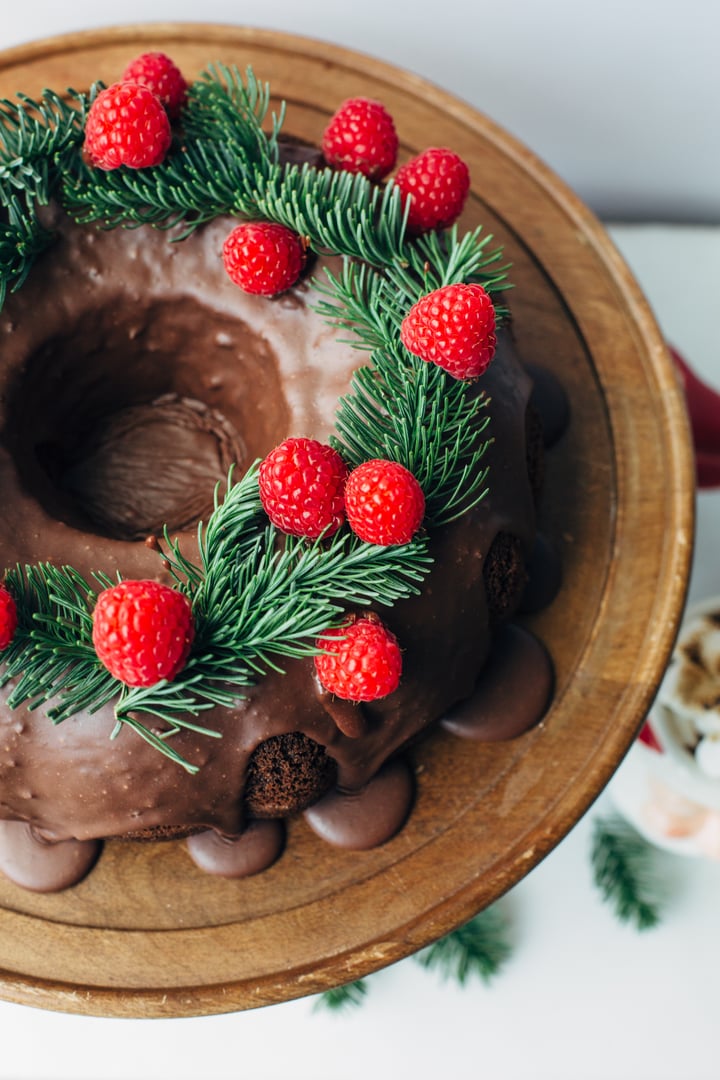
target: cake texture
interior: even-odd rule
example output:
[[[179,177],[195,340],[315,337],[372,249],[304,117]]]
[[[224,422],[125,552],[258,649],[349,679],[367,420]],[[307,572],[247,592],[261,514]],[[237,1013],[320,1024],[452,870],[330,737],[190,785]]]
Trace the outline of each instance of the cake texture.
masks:
[[[63,101],[49,93],[32,115],[47,136],[50,181],[31,181],[6,204],[5,230],[28,235],[26,263],[5,263],[0,318],[0,486],[7,511],[0,520],[0,554],[6,573],[0,635],[4,676],[0,714],[0,869],[24,887],[48,891],[73,885],[94,865],[102,839],[158,840],[185,837],[194,863],[209,872],[237,878],[266,868],[283,852],[282,818],[299,813],[328,842],[357,851],[385,842],[402,826],[413,804],[411,745],[436,727],[477,740],[515,737],[542,718],[552,692],[552,664],[543,646],[511,618],[550,599],[559,582],[536,534],[545,445],[563,432],[563,396],[553,379],[517,357],[500,253],[479,230],[439,232],[458,217],[467,189],[464,167],[449,150],[430,155],[430,165],[384,182],[391,137],[386,110],[357,105],[333,118],[326,146],[343,143],[343,115],[380,128],[378,153],[347,154],[333,167],[267,119],[267,91],[235,69],[212,68],[188,88],[184,108],[165,125],[153,111],[158,143],[139,166],[133,128],[108,129],[108,116],[132,95],[133,80]],[[0,142],[5,160],[21,160],[23,104],[6,108]],[[437,199],[436,176],[449,188],[450,212],[404,215]],[[345,664],[338,683],[325,673]]]

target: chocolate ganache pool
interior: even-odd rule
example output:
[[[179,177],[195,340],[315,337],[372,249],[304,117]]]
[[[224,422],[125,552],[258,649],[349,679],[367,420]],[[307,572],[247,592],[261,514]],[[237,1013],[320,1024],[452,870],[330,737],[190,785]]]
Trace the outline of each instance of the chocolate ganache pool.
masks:
[[[173,744],[200,771],[192,775],[125,728],[111,740],[115,723],[111,704],[52,724],[44,708],[6,707],[12,686],[4,687],[0,717],[0,869],[26,888],[51,891],[73,884],[89,870],[105,837],[152,839],[187,837],[191,857],[207,871],[233,877],[257,872],[277,859],[283,847],[282,817],[302,811],[320,837],[357,850],[383,843],[401,827],[412,806],[414,782],[405,750],[439,719],[453,733],[476,739],[512,738],[539,720],[552,692],[552,666],[540,642],[509,621],[521,603],[536,535],[535,515],[542,457],[537,411],[549,394],[533,392],[533,381],[517,358],[510,330],[500,332],[496,357],[478,387],[490,396],[489,493],[476,507],[429,537],[433,566],[419,593],[383,611],[383,620],[403,644],[403,677],[396,692],[365,705],[342,701],[321,689],[311,658],[289,660],[257,682],[235,706],[205,712],[203,722],[221,737],[205,738],[183,729]],[[81,573],[170,581],[156,541],[165,524],[191,560],[197,553],[197,523],[212,511],[214,489],[235,462],[239,473],[291,434],[326,440],[333,428],[336,405],[363,357],[313,311],[310,276],[273,301],[243,293],[226,278],[220,254],[229,223],[218,219],[177,244],[150,227],[102,232],[75,225],[53,210],[57,244],[39,260],[22,291],[9,299],[0,317],[0,556],[4,567],[42,562],[73,566]]]

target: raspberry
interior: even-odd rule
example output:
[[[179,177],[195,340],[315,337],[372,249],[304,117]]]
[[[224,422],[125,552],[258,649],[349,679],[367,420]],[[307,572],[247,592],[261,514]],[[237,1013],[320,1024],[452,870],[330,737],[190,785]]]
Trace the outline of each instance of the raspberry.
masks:
[[[114,677],[130,686],[149,687],[162,680],[170,681],[184,668],[194,636],[194,628],[190,603],[185,595],[170,587],[150,580],[126,580],[99,593],[93,616],[93,641],[98,658]]]
[[[369,543],[384,546],[408,543],[419,529],[424,516],[425,502],[423,491],[415,476],[401,464],[390,460],[373,459],[360,465],[351,472],[345,487],[345,505],[348,522],[355,533],[363,540]]]
[[[18,620],[16,603],[12,595],[5,586],[0,585],[0,651],[8,647],[14,636],[17,626]]]
[[[383,105],[379,102],[364,98],[353,98],[345,101],[331,118],[325,130],[321,146],[325,161],[334,168],[355,173],[360,173],[374,180],[380,180],[394,168],[399,144],[393,120]]]
[[[402,671],[402,654],[395,635],[373,614],[355,619],[342,627],[326,631],[316,643],[321,653],[315,657],[315,666],[319,681],[326,690],[340,698],[356,702],[371,701],[387,696],[398,687]]]
[[[292,535],[314,538],[333,535],[345,520],[343,491],[348,469],[340,454],[329,446],[309,438],[289,438],[273,450],[261,463],[259,471],[259,488],[261,501],[271,521],[281,530]]]
[[[274,296],[290,288],[297,280],[303,268],[305,256],[304,243],[297,234],[285,226],[268,222],[248,222],[235,227],[224,242],[223,257],[225,268],[233,282],[248,293],[266,296]]]
[[[168,56],[161,52],[149,52],[140,55],[127,66],[123,74],[123,81],[135,82],[147,87],[160,99],[170,118],[176,118],[186,101],[187,91],[187,83],[178,68]]]
[[[494,306],[486,290],[480,284],[453,284],[438,289],[421,298],[410,310],[403,320],[401,327],[401,340],[410,352],[426,361],[435,363],[457,379],[472,379],[482,374],[488,367],[494,355],[496,343]]]
[[[430,148],[408,162],[399,169],[395,178],[395,184],[404,196],[412,196],[408,214],[408,231],[414,234],[443,229],[454,223],[461,213],[470,187],[470,177],[467,165],[457,154],[445,148]]]
[[[115,84],[100,92],[89,109],[86,123],[84,148],[90,163],[104,170],[111,170],[122,165],[136,169],[157,165],[163,160],[171,142],[170,124],[165,109],[160,101],[150,89],[137,83],[124,82]]]

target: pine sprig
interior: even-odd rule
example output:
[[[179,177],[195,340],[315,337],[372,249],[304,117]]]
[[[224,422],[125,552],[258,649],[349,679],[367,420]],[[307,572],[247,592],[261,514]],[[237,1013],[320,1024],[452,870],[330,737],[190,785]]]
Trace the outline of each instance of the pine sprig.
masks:
[[[255,171],[247,176],[245,185],[236,198],[235,212],[248,217],[260,217],[285,225],[306,238],[313,250],[344,255],[378,265],[406,261],[405,218],[399,192],[392,183],[381,189],[362,175],[328,169],[317,169],[304,165],[274,166],[266,175]]]
[[[467,923],[411,957],[424,968],[439,971],[444,978],[455,982],[462,987],[474,975],[487,982],[497,975],[511,954],[512,948],[507,937],[507,923],[496,905],[482,912]],[[377,976],[372,976],[337,987],[318,995],[314,1007],[315,1011],[322,1009],[335,1012],[341,1012],[362,1005],[368,993],[368,983]]]
[[[359,979],[352,982],[333,988],[318,995],[314,1004],[314,1011],[326,1010],[336,1013],[341,1013],[360,1006],[364,1001],[368,991],[367,979]]]
[[[594,880],[604,899],[611,904],[620,921],[632,923],[640,930],[654,927],[660,920],[664,897],[664,890],[653,862],[654,849],[621,817],[596,819],[593,831],[591,857]]]
[[[105,228],[149,224],[166,230],[182,223],[185,227],[175,239],[183,239],[197,227],[217,217],[235,213],[239,192],[245,189],[249,176],[261,178],[277,164],[277,141],[283,116],[272,118],[272,129],[268,135],[262,128],[269,106],[269,88],[259,83],[249,67],[244,75],[236,68],[216,64],[208,68],[190,88],[183,116],[184,139],[180,144],[176,138],[174,148],[162,164],[144,170],[120,169],[105,171],[93,168],[77,157],[64,172],[63,203],[70,214],[81,223],[101,222]]]
[[[402,272],[403,290],[397,289],[397,277],[345,260],[340,277],[327,273],[328,286],[320,286],[326,297],[317,304],[317,311],[330,322],[349,326],[356,334],[361,348],[372,349],[370,363],[354,372],[350,393],[340,400],[336,414],[336,433],[331,442],[353,466],[376,455],[399,461],[415,475],[425,494],[428,521],[436,526],[453,520],[479,502],[487,491],[487,471],[481,464],[490,441],[485,436],[487,398],[471,384],[454,379],[436,365],[428,364],[409,353],[399,341],[399,328],[405,313],[426,291],[425,275]],[[455,243],[451,241],[436,273],[442,278],[444,263],[460,266],[455,257]]]
[[[415,958],[423,967],[437,970],[447,979],[453,979],[462,987],[471,976],[477,976],[486,982],[496,975],[509,957],[512,950],[506,935],[507,929],[504,918],[496,907],[490,907],[473,918],[466,924],[453,931],[417,954]]]
[[[279,115],[271,115],[271,131],[267,134],[263,129],[270,108],[270,90],[268,84],[258,82],[251,67],[247,68],[244,74],[235,66],[219,64],[211,64],[189,88],[187,102],[183,114],[183,128],[187,138],[196,141],[216,142],[221,139],[232,146],[235,152],[240,151],[244,160],[276,162],[278,155],[277,142],[284,118],[285,106],[283,102]]]
[[[433,232],[419,236],[408,250],[408,263],[389,266],[387,275],[392,286],[408,307],[418,299],[418,289],[421,284],[421,294],[452,284],[463,282],[474,282],[482,285],[488,293],[493,294],[510,287],[507,278],[510,265],[502,262],[503,250],[499,247],[490,247],[494,237],[479,227],[460,236],[456,225],[444,233]],[[502,319],[508,312],[503,305],[495,302],[496,316]]]
[[[97,90],[95,86],[88,96],[69,90],[70,101],[65,100],[53,91],[47,89],[38,101],[22,94],[18,94],[18,101],[0,100],[0,193],[13,189],[42,204],[46,204],[54,190],[57,172],[62,172],[68,158],[82,142],[87,109]]]
[[[99,223],[104,227],[151,225],[163,229],[183,225],[182,230],[175,239],[181,240],[207,221],[233,212],[237,191],[245,182],[247,164],[226,145],[198,142],[169,157],[160,165],[141,170],[118,169],[106,172],[94,169],[78,158],[65,173],[62,197],[65,209],[80,224]]]
[[[38,255],[52,243],[52,234],[40,223],[34,209],[29,209],[20,197],[10,196],[4,208],[0,207],[0,310],[4,304],[7,294],[20,288],[26,279]]]
[[[32,566],[16,567],[7,573],[7,583],[16,600],[18,611],[18,628],[10,645],[3,654],[4,669],[0,675],[0,686],[17,679],[7,702],[13,708],[27,702],[32,710],[54,698],[55,703],[48,715],[57,722],[85,708],[94,712],[117,694],[119,685],[99,663],[92,642],[92,623],[91,612],[96,596],[95,590],[73,569],[45,563]]]

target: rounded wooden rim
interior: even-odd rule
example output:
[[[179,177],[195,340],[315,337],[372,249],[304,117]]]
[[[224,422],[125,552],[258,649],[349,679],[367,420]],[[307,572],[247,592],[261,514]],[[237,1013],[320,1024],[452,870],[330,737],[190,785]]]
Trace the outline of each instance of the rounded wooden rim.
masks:
[[[337,897],[294,911],[308,936],[324,935],[323,957],[292,952],[284,965],[209,984],[133,985],[107,980],[101,985],[45,978],[19,970],[0,971],[0,995],[11,1001],[71,1012],[118,1016],[185,1016],[250,1008],[316,992],[361,976],[405,956],[467,920],[521,878],[567,833],[601,791],[631,744],[654,695],[671,650],[684,603],[692,550],[694,471],[682,396],[667,350],[648,305],[627,266],[592,213],[533,153],[479,112],[417,76],[351,50],[293,35],[236,26],[170,23],[120,27],[66,35],[13,48],[0,54],[0,71],[41,59],[64,58],[76,51],[122,45],[172,49],[173,44],[200,42],[220,49],[252,47],[310,59],[324,68],[340,69],[351,86],[363,80],[374,86],[395,87],[492,144],[515,179],[543,203],[543,221],[511,219],[510,228],[516,228],[566,303],[568,313],[590,353],[612,440],[612,482],[616,493],[611,545],[595,624],[577,664],[571,689],[555,707],[565,709],[592,699],[600,659],[625,653],[618,663],[625,675],[606,695],[613,708],[580,773],[548,806],[546,814],[533,823],[524,822],[516,843],[489,875],[472,875],[415,912],[403,905],[394,919],[387,915],[349,944],[329,923]],[[231,948],[240,931],[237,925],[173,931],[102,930],[44,921],[52,932],[76,948],[94,948],[101,933],[108,966],[114,949],[130,956],[135,948],[180,948]],[[38,919],[15,911],[0,917],[0,935],[32,933]],[[592,303],[576,303],[577,267],[595,275],[596,295]],[[373,878],[365,879],[346,892],[345,903],[363,910]],[[416,872],[411,851],[397,866],[405,889],[411,888]],[[632,375],[633,391],[619,377],[618,346],[633,351],[625,375]],[[272,934],[273,916],[254,927],[261,939]],[[663,505],[662,528],[652,533],[647,524]],[[453,823],[434,846],[457,838]],[[623,333],[621,342],[609,340],[608,324]],[[563,245],[547,243],[554,229],[566,239]]]

